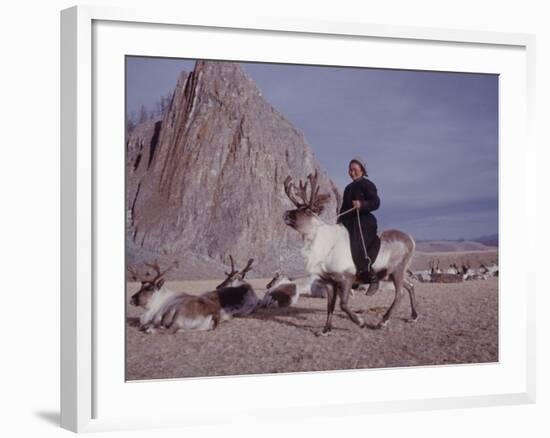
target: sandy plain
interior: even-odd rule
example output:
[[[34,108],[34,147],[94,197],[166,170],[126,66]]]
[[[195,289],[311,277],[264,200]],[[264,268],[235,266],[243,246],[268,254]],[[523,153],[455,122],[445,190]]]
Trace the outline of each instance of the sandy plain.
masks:
[[[498,277],[452,284],[414,283],[420,318],[415,322],[410,322],[410,307],[408,296],[404,296],[387,326],[379,330],[360,328],[352,323],[337,306],[333,320],[333,330],[329,337],[317,337],[314,333],[324,326],[326,316],[326,299],[301,296],[295,307],[279,309],[260,309],[246,317],[223,322],[214,331],[145,334],[138,330],[138,318],[143,310],[127,304],[126,344],[127,380],[175,378],[351,369],[498,362]],[[393,288],[388,283],[372,298],[357,292],[350,301],[352,310],[358,312],[371,324],[377,323],[394,298]],[[497,259],[497,251],[465,253],[416,254],[412,269],[423,269],[431,259],[440,259],[441,267],[468,259],[473,266]],[[168,281],[167,286],[174,290],[198,294],[213,289],[220,279],[199,281]],[[250,279],[258,297],[263,297],[268,279]],[[139,287],[138,283],[127,283],[127,302]]]

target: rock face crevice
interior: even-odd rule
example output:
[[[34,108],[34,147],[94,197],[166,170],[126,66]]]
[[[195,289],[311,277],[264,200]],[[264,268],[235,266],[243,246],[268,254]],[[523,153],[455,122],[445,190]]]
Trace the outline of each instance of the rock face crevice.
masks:
[[[332,193],[331,204],[326,207],[325,220],[334,223],[339,196],[337,188],[319,166],[302,133],[264,99],[255,84],[236,63],[198,61],[193,72],[181,74],[169,106],[161,120],[149,121],[137,126],[129,136],[127,147],[127,253],[129,262],[139,261],[156,256],[179,260],[180,266],[177,276],[188,278],[212,278],[219,275],[230,253],[239,261],[255,258],[255,275],[269,275],[276,269],[299,271],[303,265],[298,249],[300,245],[298,234],[283,223],[282,214],[293,206],[284,194],[283,181],[289,175],[297,180],[318,169],[322,190]]]
[[[154,125],[154,130],[153,135],[151,139],[149,150],[149,159],[147,167],[149,169],[153,160],[153,159],[159,140],[160,131],[162,126],[162,122],[161,121],[157,121]],[[136,167],[137,169],[139,163],[136,163]]]

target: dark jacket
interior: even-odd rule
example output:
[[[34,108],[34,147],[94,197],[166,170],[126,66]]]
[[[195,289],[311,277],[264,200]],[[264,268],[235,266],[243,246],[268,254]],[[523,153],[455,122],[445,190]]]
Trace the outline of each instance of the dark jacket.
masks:
[[[364,238],[366,248],[373,246],[375,247],[378,241],[377,232],[377,221],[375,217],[371,212],[377,210],[380,205],[380,201],[375,184],[364,176],[348,184],[344,191],[342,206],[339,213],[350,210],[353,206],[352,201],[356,200],[360,201],[360,206],[359,213],[362,233]],[[352,211],[338,218],[338,222],[345,226],[349,233],[352,255],[357,268],[360,270],[364,267],[364,251],[358,224],[356,211]],[[376,249],[372,255],[369,249],[370,258],[375,258],[378,251],[377,247],[372,249]]]
[[[360,212],[361,222],[363,218],[367,221],[376,223],[376,220],[370,212],[378,209],[380,205],[380,200],[377,193],[377,189],[373,182],[365,177],[361,177],[346,186],[343,196],[343,200],[340,212],[341,213],[352,208],[353,204],[352,201],[357,200],[361,203]],[[352,212],[340,217],[338,221],[345,225],[352,218],[356,221],[356,212]]]

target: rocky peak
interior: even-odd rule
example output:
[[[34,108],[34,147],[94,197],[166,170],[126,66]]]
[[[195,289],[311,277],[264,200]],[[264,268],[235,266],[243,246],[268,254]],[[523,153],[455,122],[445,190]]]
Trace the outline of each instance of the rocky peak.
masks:
[[[256,258],[256,272],[268,274],[289,264],[296,269],[297,233],[282,222],[282,213],[292,205],[284,193],[283,182],[287,175],[299,179],[319,169],[321,187],[333,195],[326,216],[328,221],[335,221],[338,192],[334,184],[319,167],[303,134],[267,102],[256,85],[236,63],[198,61],[193,73],[181,73],[170,105],[161,121],[135,128],[128,141],[127,171],[128,179],[128,224],[129,252],[178,256],[185,253],[187,258],[208,259],[220,265],[232,254],[239,259]],[[183,269],[186,278],[204,276]]]

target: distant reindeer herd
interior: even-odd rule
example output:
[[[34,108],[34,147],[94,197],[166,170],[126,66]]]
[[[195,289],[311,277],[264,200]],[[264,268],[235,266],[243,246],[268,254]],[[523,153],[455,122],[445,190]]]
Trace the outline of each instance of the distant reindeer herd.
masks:
[[[480,263],[478,268],[472,268],[470,261],[461,262],[461,268],[455,263],[450,264],[448,268],[444,270],[440,269],[440,260],[431,259],[429,263],[429,270],[408,271],[409,275],[418,281],[428,283],[458,283],[471,280],[486,280],[491,277],[498,277],[499,273],[499,268],[497,262],[493,261],[488,265]]]
[[[305,241],[302,254],[306,260],[307,276],[296,278],[289,277],[278,271],[265,287],[266,292],[260,301],[251,284],[244,279],[255,261],[250,259],[242,270],[236,269],[233,257],[229,255],[231,267],[224,281],[213,290],[205,291],[199,295],[174,291],[165,286],[165,276],[176,264],[162,270],[157,261],[146,263],[141,271],[135,267],[128,267],[129,279],[140,282],[140,289],[131,296],[130,304],[144,309],[139,321],[139,329],[145,333],[213,330],[222,322],[237,317],[246,317],[261,308],[269,309],[295,306],[303,295],[327,299],[327,321],[320,335],[328,335],[332,326],[332,317],[337,299],[341,300],[340,307],[359,328],[367,325],[363,318],[348,308],[348,301],[354,290],[361,286],[356,281],[347,230],[340,224],[327,224],[319,216],[329,198],[328,194],[320,194],[316,175],[310,175],[304,184],[301,180],[297,188],[289,177],[285,180],[284,190],[296,208],[285,212],[283,219],[286,224],[300,233]],[[439,283],[455,283],[471,280],[483,280],[498,275],[498,266],[496,262],[473,269],[468,261],[462,263],[460,269],[454,262],[445,270],[440,269],[438,260],[431,260],[428,270],[412,272],[409,267],[416,245],[412,237],[398,230],[386,230],[380,234],[381,248],[372,268],[381,282],[389,282],[393,284],[395,292],[394,300],[378,324],[370,327],[379,328],[385,326],[405,291],[409,294],[411,309],[411,322],[417,319],[416,301],[412,279],[422,282]],[[370,286],[366,295],[375,294],[377,287]]]

